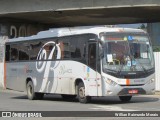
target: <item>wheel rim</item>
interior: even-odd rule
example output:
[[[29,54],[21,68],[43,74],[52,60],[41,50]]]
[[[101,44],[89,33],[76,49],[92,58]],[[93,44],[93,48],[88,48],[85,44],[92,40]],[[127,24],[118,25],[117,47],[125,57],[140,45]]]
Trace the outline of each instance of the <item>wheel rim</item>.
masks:
[[[33,89],[31,85],[29,85],[28,88],[28,92],[29,96],[31,96],[33,92]]]
[[[85,98],[85,89],[86,88],[82,87],[79,89],[79,94],[80,98],[83,98],[81,99]]]

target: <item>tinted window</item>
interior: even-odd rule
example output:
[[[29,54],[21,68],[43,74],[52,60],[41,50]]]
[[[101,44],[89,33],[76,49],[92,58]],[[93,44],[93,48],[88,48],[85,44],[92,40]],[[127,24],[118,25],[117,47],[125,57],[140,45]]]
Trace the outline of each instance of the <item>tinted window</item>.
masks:
[[[63,37],[65,38],[60,38],[58,42],[59,44],[60,42],[61,55],[61,59],[69,59],[71,57],[71,53],[70,49],[71,51],[70,44],[70,40],[69,42],[70,38],[71,37]]]
[[[88,47],[88,64],[91,68],[96,69],[96,43],[90,43]]]
[[[6,50],[5,59],[6,61],[10,61],[10,45],[6,45]]]
[[[46,57],[45,55],[47,61],[48,60],[55,60],[57,57],[57,47],[55,47],[55,44],[53,40],[49,40],[51,41],[46,41],[42,43],[46,46],[43,46],[43,50],[47,51],[46,52]]]
[[[21,44],[18,48],[19,52],[19,60],[29,60],[29,50],[30,48],[28,44],[24,43],[25,44]]]
[[[70,48],[71,48],[71,57],[73,60],[74,58],[81,58],[81,49],[83,49],[84,46],[82,44],[79,44],[81,42],[79,41],[79,37],[77,36],[73,36],[71,40],[71,45],[70,45]],[[83,43],[84,41],[81,41]],[[82,48],[80,49],[80,48]]]
[[[86,40],[87,39],[83,38],[83,35],[78,35],[80,36],[74,36],[64,37],[59,39],[58,43],[60,43],[61,55],[61,59],[81,59],[83,57],[84,53],[85,42],[84,39]]]
[[[30,45],[30,60],[36,60],[39,52],[41,48],[43,45],[44,44],[40,41],[36,42],[31,42]]]
[[[61,57],[60,59],[72,59],[78,61],[82,61],[80,62],[86,63],[87,59],[87,54],[86,50],[88,41],[93,38],[94,39],[95,39],[95,35],[89,34],[85,34],[83,35],[76,35],[56,38],[39,40],[23,42],[24,43],[20,42],[16,45],[17,44],[13,44],[6,46],[6,61],[9,61],[9,59],[13,61],[18,60],[37,60],[37,58],[40,60],[56,60],[58,56],[57,57],[58,47],[56,47],[56,44],[60,47]],[[41,54],[38,52],[44,52],[45,50],[45,54]]]
[[[95,40],[96,40],[96,36],[92,34],[83,34],[85,35],[80,35],[72,36],[71,43],[71,58],[74,59],[75,59],[81,62],[86,64],[87,58],[88,57],[86,49],[87,47],[88,42],[90,39]]]
[[[12,45],[11,46],[11,61],[17,61],[18,59],[18,45],[14,44]]]
[[[38,60],[36,59],[41,60],[53,60],[57,59],[57,50],[56,43],[54,41],[56,40],[52,39],[47,39],[49,40],[43,40],[36,42],[32,42],[30,45],[30,59],[33,60]]]

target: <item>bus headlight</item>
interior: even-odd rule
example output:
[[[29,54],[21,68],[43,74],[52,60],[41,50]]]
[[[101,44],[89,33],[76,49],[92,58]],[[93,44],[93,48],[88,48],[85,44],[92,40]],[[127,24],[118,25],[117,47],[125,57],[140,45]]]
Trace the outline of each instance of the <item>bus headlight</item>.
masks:
[[[103,78],[107,84],[114,86],[118,84],[112,80],[108,78],[103,77]]]
[[[147,83],[148,84],[150,84],[154,82],[156,80],[154,78],[150,79]]]

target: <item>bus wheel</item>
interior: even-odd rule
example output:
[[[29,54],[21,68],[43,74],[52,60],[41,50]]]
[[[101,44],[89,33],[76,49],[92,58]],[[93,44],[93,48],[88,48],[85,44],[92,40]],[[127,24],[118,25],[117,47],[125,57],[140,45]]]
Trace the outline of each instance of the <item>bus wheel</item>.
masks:
[[[132,96],[119,96],[119,99],[124,102],[127,102],[131,100]]]
[[[34,88],[32,80],[31,82],[30,80],[27,84],[27,93],[28,99],[32,100],[39,99],[39,100],[43,99],[44,93],[38,93],[34,92]]]
[[[89,96],[85,96],[85,87],[83,83],[81,81],[78,85],[78,99],[80,103],[86,103],[90,101],[91,99],[91,97]]]
[[[27,93],[28,99],[32,100],[36,99],[36,95],[34,91],[34,88],[32,80],[31,82],[30,80],[27,84]]]
[[[71,95],[61,94],[62,98],[65,100],[72,100],[76,98],[76,95]]]

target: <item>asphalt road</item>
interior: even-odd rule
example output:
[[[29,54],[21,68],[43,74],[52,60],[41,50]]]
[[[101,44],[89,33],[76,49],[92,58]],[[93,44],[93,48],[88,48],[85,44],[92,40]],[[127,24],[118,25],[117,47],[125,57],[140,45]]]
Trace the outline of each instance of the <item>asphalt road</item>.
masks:
[[[137,96],[133,97],[131,101],[127,103],[124,103],[120,101],[118,97],[101,97],[98,98],[94,96],[91,102],[87,104],[80,104],[76,98],[74,101],[64,101],[60,95],[45,95],[43,100],[28,100],[25,92],[19,92],[11,90],[0,90],[0,111],[123,111],[160,111],[160,95],[142,96]],[[56,118],[57,119],[64,119],[65,116],[64,116]],[[107,119],[112,119],[110,120],[114,119],[112,118],[107,117]],[[92,119],[88,117],[84,119]],[[105,118],[101,117],[101,119],[105,119],[106,120],[106,117]],[[82,119],[80,118],[76,118],[76,120]],[[70,117],[73,119],[76,117]],[[120,118],[113,118],[119,120],[118,119]],[[141,119],[142,119],[142,117],[138,118]],[[94,119],[96,119],[95,116]],[[123,118],[122,118],[123,120],[125,119]],[[153,118],[156,119],[158,118]]]

